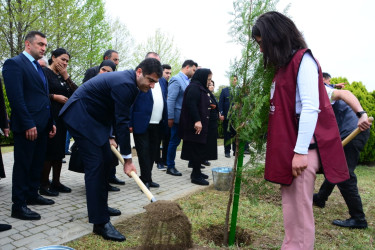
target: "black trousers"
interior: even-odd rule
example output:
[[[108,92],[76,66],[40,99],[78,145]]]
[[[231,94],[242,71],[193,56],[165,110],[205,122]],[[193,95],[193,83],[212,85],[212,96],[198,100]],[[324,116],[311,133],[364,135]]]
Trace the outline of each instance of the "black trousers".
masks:
[[[152,182],[152,168],[154,163],[160,156],[160,135],[159,124],[149,124],[148,128],[146,132],[142,134],[134,134],[134,140],[141,172],[140,179],[144,182]]]
[[[167,165],[166,163],[167,159],[167,155],[169,142],[170,138],[170,132],[171,130],[168,126],[168,132],[165,134],[166,133],[162,133],[159,137],[159,142],[158,144],[159,146],[161,142],[162,144],[161,156],[160,158],[160,153],[158,150],[159,154],[155,162],[159,164]]]
[[[110,219],[108,212],[108,193],[107,189],[108,179],[112,166],[111,164],[108,164],[112,159],[113,154],[110,148],[109,140],[102,146],[97,146],[87,139],[80,137],[74,137],[75,140],[80,150],[80,154],[84,167],[87,205],[89,220],[90,223],[97,224],[107,223]]]
[[[38,195],[38,190],[40,186],[41,173],[43,168],[43,165],[45,160],[47,143],[48,131],[38,131],[37,139],[33,141],[27,140],[24,133],[14,133],[14,162],[12,180],[12,197],[13,207],[16,209],[26,205],[26,200],[36,198]]]
[[[367,131],[362,132],[358,135],[350,142],[344,147],[345,155],[349,171],[350,179],[341,183],[337,184],[337,188],[338,187],[344,199],[349,210],[350,217],[356,219],[365,219],[365,215],[363,209],[361,198],[358,191],[357,178],[354,172],[356,168],[360,155],[360,153],[365,145],[368,139],[370,134],[369,128]],[[335,185],[325,180],[320,188],[318,195],[318,198],[326,201],[334,189]]]
[[[231,147],[231,143],[232,145],[232,149],[234,153],[236,149],[235,139],[231,139],[236,135],[236,132],[232,126],[230,126],[229,132],[228,130],[228,126],[229,120],[225,119],[223,122],[224,138],[224,147],[225,153],[230,153]]]

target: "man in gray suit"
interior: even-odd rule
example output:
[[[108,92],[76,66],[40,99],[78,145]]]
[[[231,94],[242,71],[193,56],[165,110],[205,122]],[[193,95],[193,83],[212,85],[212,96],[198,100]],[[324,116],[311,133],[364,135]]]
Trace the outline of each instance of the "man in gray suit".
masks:
[[[183,176],[175,167],[175,160],[176,152],[177,148],[180,143],[181,139],[178,134],[178,127],[180,116],[183,98],[185,89],[190,84],[190,79],[194,74],[198,66],[198,64],[192,60],[186,60],[183,64],[180,72],[176,75],[172,77],[169,83],[167,104],[168,110],[168,125],[171,129],[171,136],[168,147],[167,160],[167,169],[166,173],[171,175],[178,176]]]

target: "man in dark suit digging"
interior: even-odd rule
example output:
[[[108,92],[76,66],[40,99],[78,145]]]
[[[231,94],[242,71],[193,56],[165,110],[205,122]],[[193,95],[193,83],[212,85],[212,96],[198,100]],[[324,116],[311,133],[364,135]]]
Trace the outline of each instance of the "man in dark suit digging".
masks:
[[[74,92],[62,109],[60,115],[64,121],[70,133],[74,138],[79,147],[85,173],[86,194],[89,222],[94,224],[93,231],[108,240],[120,241],[124,241],[126,238],[111,225],[108,210],[108,193],[106,187],[110,170],[106,165],[112,158],[112,154],[109,141],[112,129],[115,129],[117,140],[120,146],[120,152],[125,160],[124,168],[124,172],[130,176],[130,172],[136,170],[131,158],[131,152],[129,128],[128,126],[130,114],[130,108],[139,92],[139,90],[146,92],[153,87],[162,75],[162,70],[160,62],[153,58],[148,58],[143,61],[137,66],[135,70],[129,70],[100,75],[89,80]]]

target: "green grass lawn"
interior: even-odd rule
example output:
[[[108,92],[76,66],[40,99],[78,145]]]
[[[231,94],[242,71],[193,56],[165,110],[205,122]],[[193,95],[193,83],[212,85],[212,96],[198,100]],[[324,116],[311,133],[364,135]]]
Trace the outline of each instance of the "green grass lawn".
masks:
[[[1,146],[1,152],[4,153],[13,152],[13,146]]]
[[[279,186],[264,181],[262,175],[262,169],[244,171],[244,182],[242,186],[237,225],[246,231],[250,240],[250,244],[237,246],[243,249],[280,249],[283,238],[283,225],[280,193]],[[358,184],[369,226],[367,230],[354,230],[337,227],[330,223],[335,219],[345,219],[349,217],[347,208],[341,195],[336,187],[324,209],[314,207],[316,227],[316,238],[315,249],[375,249],[375,204],[374,200],[375,192],[374,186],[375,167],[358,166],[356,173],[358,177]],[[208,239],[211,235],[213,226],[224,224],[228,192],[217,191],[211,186],[206,189],[181,199],[177,201],[181,206],[192,223],[194,245],[197,249],[208,248],[222,248],[216,244]],[[117,224],[116,228],[127,236],[127,241],[122,243],[106,241],[98,236],[91,234],[66,244],[76,249],[126,249],[141,246],[142,226],[143,213]],[[317,175],[316,190],[323,181],[323,175]]]

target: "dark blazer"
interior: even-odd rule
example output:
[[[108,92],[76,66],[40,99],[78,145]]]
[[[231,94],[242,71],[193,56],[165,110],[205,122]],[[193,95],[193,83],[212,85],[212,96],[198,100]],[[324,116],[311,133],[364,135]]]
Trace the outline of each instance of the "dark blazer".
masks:
[[[2,84],[0,79],[0,128],[2,129],[9,128],[8,118],[7,116],[5,103],[4,98]],[[5,171],[2,158],[2,155],[0,155],[0,174],[0,178],[5,178]],[[1,154],[1,148],[0,150],[0,154]]]
[[[94,66],[94,67],[87,69],[85,73],[84,78],[82,82],[83,83],[84,83],[97,75],[98,75],[100,68],[99,70],[99,66]]]
[[[21,54],[5,61],[3,68],[3,76],[8,98],[12,112],[11,111],[10,127],[13,132],[21,133],[35,126],[39,132],[40,131],[52,126],[52,122],[50,110],[50,100],[48,94],[48,88],[46,89],[40,76],[35,68],[25,55]]]
[[[219,112],[223,115],[225,119],[229,119],[227,117],[230,106],[230,87],[227,87],[223,89],[220,95],[219,102]]]
[[[131,120],[129,126],[133,128],[133,133],[138,134],[142,134],[146,132],[151,118],[153,106],[153,98],[151,90],[147,91],[149,92],[143,93],[145,92],[140,92],[135,101],[131,109]],[[167,82],[165,78],[159,78],[159,82],[162,92],[164,106],[163,109],[163,113],[161,127],[163,133],[167,132],[168,115],[167,104],[166,99],[167,101]]]
[[[97,146],[102,146],[107,143],[111,132],[112,124],[115,124],[116,138],[120,146],[121,154],[126,155],[131,154],[129,127],[128,127],[130,116],[130,108],[139,92],[136,83],[136,75],[134,70],[127,70],[105,74],[101,74],[91,79],[77,89],[60,111],[60,115],[63,119],[73,137],[83,137],[87,139]]]

